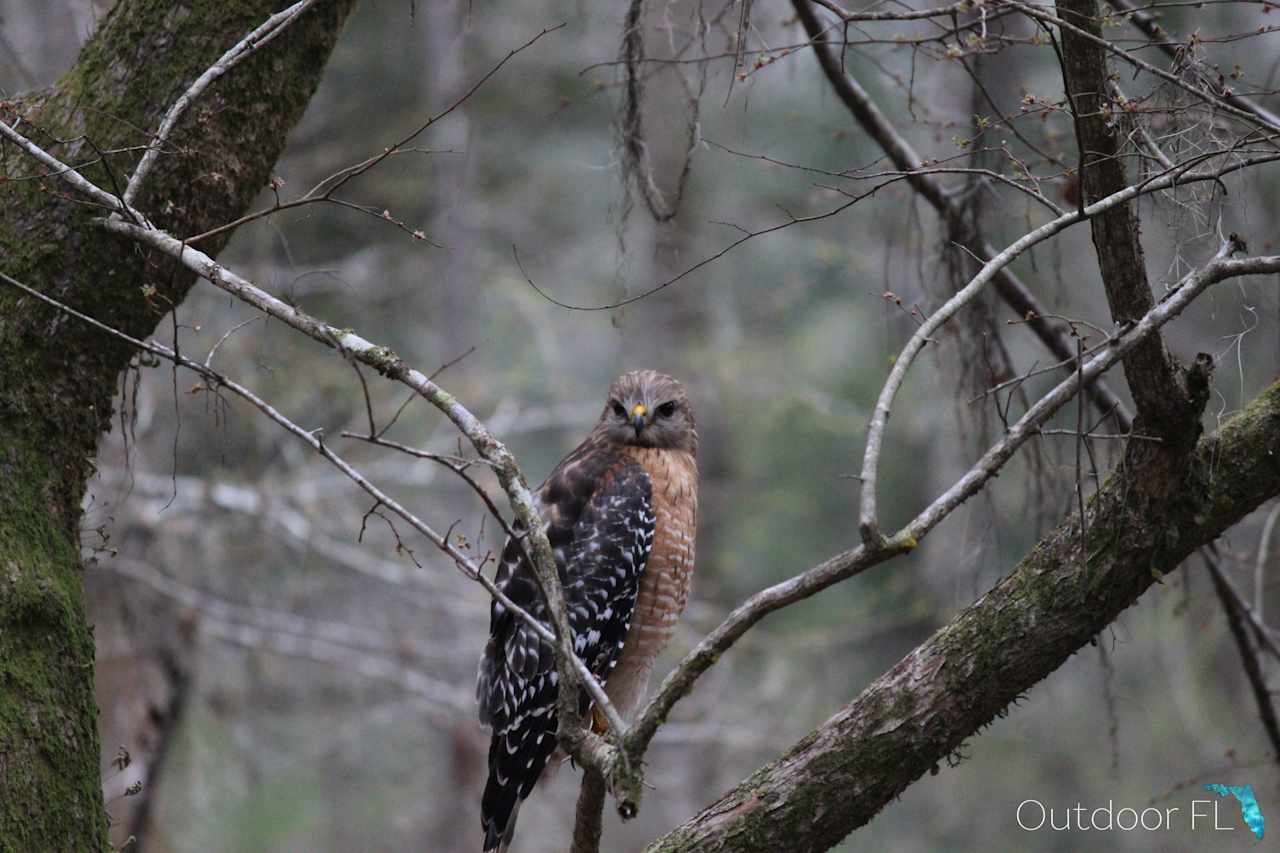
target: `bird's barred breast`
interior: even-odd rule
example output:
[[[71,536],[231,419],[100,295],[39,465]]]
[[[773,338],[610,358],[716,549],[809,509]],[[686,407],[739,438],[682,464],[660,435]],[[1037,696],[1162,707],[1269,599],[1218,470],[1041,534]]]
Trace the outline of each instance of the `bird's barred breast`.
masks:
[[[655,660],[668,643],[688,601],[694,565],[697,504],[697,472],[695,459],[688,452],[628,446],[625,451],[637,461],[650,477],[656,524],[653,545],[642,576],[630,629],[619,663],[606,684],[607,692],[623,714],[632,711],[644,692]]]

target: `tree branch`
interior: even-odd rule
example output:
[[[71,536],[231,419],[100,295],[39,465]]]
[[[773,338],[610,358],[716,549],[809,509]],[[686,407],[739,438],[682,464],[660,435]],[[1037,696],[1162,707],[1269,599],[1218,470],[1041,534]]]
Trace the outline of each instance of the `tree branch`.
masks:
[[[1229,253],[1239,247],[1234,242],[1225,244],[1217,256],[1201,269],[1187,276],[1163,303],[1157,306],[1132,329],[1111,342],[1036,403],[960,479],[893,536],[874,549],[864,545],[837,555],[821,564],[752,596],[736,609],[683,659],[634,721],[621,746],[635,769],[647,746],[676,703],[691,691],[695,681],[721,657],[746,631],[770,613],[811,596],[832,585],[913,549],[937,524],[977,492],[997,473],[1021,445],[1039,433],[1039,428],[1088,383],[1115,364],[1149,335],[1178,315],[1210,285],[1236,276],[1280,273],[1280,256],[1232,259]],[[635,770],[623,773],[613,789],[617,797],[638,795],[640,780]],[[1092,541],[1105,542],[1095,530]]]
[[[1158,23],[1153,15],[1135,6],[1128,0],[1107,0],[1108,4],[1118,11],[1151,40],[1152,45],[1159,49],[1171,59],[1175,60],[1179,58],[1179,47],[1173,42],[1169,33]],[[1228,103],[1254,114],[1262,122],[1274,128],[1280,128],[1280,117],[1260,105],[1250,98],[1228,92],[1223,97]]]
[[[860,696],[776,760],[764,766],[728,794],[649,847],[650,853],[709,851],[770,851],[790,848],[801,837],[808,849],[826,849],[869,820],[915,780],[955,754],[964,741],[1007,710],[1010,704],[1098,634],[1165,573],[1280,490],[1280,456],[1266,451],[1280,432],[1280,385],[1278,381],[1179,462],[1164,454],[1119,469],[1090,502],[1091,553],[1080,555],[1079,519],[1074,514],[1042,541],[994,588],[868,687]]]
[[[1274,117],[1264,111],[1260,113],[1233,106],[1225,95],[1204,90],[1187,82],[1176,74],[1164,70],[1138,57],[1135,52],[1122,49],[1098,35],[1072,22],[1017,0],[1001,0],[1002,5],[1015,9],[1034,20],[1057,26],[1064,36],[1069,32],[1091,43],[1108,53],[1140,70],[1160,78],[1187,92],[1201,102],[1250,126],[1265,131],[1268,137],[1273,138],[1275,133],[1280,133],[1280,125],[1272,121]]]
[[[534,507],[533,496],[514,457],[464,405],[386,347],[377,346],[353,332],[337,328],[297,310],[220,265],[208,255],[160,230],[123,198],[106,191],[29,140],[6,123],[0,121],[0,134],[18,144],[24,151],[58,173],[62,179],[113,213],[100,225],[168,256],[206,280],[302,333],[374,369],[388,378],[405,384],[444,413],[467,438],[482,458],[491,464],[519,522],[529,532],[525,547],[531,557],[532,567],[546,600],[554,634],[559,685],[558,710],[561,739],[569,753],[586,765],[599,768],[608,779],[619,752],[583,726],[578,706],[580,690],[587,690],[619,734],[626,727],[597,682],[573,652],[573,640],[558,574],[542,520]],[[299,429],[296,433],[373,495],[373,486],[329,451],[316,437]],[[334,189],[380,163],[387,156],[385,152],[343,173]],[[470,96],[506,62],[505,58],[473,87],[463,99]],[[438,534],[427,537],[447,552],[453,547]],[[557,27],[543,30],[506,58],[512,56]],[[477,571],[476,576],[493,595],[498,590]],[[439,117],[429,120],[414,136]]]
[[[1106,54],[1099,44],[1066,27],[1062,32],[1062,75],[1067,92],[1073,93],[1075,129],[1080,156],[1081,204],[1108,196],[1127,186],[1124,164],[1120,157],[1122,139],[1111,119]],[[1135,201],[1129,200],[1091,217],[1090,224],[1100,272],[1113,319],[1118,325],[1135,321],[1149,311],[1155,302],[1147,278]],[[1157,333],[1135,349],[1125,362],[1125,376],[1143,426],[1168,440],[1176,440],[1188,433],[1189,394],[1176,373],[1176,364]],[[1056,0],[1060,16],[1100,39],[1101,31],[1096,0]]]
[[[471,558],[333,452],[316,433],[298,426],[246,387],[155,342],[138,340],[59,302],[0,272],[0,280],[62,311],[136,347],[187,368],[236,394],[325,458],[364,491],[427,538],[451,558],[458,567],[557,649],[557,663],[561,682],[569,681],[570,688],[561,687],[559,706],[572,705],[572,715],[561,718],[577,725],[562,726],[561,735],[569,752],[583,764],[612,771],[617,751],[582,726],[578,705],[579,689],[586,689],[620,733],[626,727],[601,686],[574,652],[563,596],[540,518],[532,508],[532,498],[512,456],[467,409],[385,348],[378,348],[349,332],[344,333],[281,302],[164,233],[112,219],[113,224],[135,229],[151,237],[142,241],[164,252],[173,248],[199,256],[199,260],[183,258],[197,274],[221,276],[232,293],[321,342],[333,346],[407,384],[446,412],[456,425],[467,424],[467,436],[493,466],[520,518],[521,510],[515,503],[523,496],[531,521],[522,522],[541,535],[552,583],[542,586],[554,618],[557,604],[564,629],[552,632],[512,601],[487,578]],[[535,572],[539,571],[538,538],[531,532]],[[343,349],[344,343],[355,343],[360,349]],[[282,307],[292,313],[278,313]]]
[[[570,853],[599,853],[603,827],[602,822],[603,807],[607,789],[606,779],[594,768],[585,768],[575,811],[575,818],[572,843]]]
[[[985,264],[968,284],[954,295],[919,326],[894,362],[879,396],[868,427],[862,472],[861,502],[859,526],[864,543],[877,548],[882,540],[876,505],[877,474],[883,436],[894,400],[915,358],[936,331],[965,305],[976,297],[980,291],[999,271],[1032,246],[1053,236],[1084,218],[1090,218],[1115,206],[1126,203],[1140,195],[1191,181],[1218,179],[1203,172],[1188,173],[1189,164],[1184,164],[1174,171],[1165,173],[1151,180],[1128,186],[1078,211],[1067,213],[1025,234]],[[1268,160],[1277,155],[1264,155]]]

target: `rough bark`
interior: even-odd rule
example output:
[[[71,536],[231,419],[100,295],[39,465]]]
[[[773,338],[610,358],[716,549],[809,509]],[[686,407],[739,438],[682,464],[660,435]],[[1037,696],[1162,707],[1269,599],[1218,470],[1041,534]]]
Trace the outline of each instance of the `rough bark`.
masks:
[[[1088,546],[1082,554],[1078,516],[1067,520],[1039,543],[1000,583],[890,670],[831,719],[682,826],[654,842],[649,852],[825,850],[865,823],[920,776],[938,766],[1021,695],[1053,671],[1197,548],[1210,542],[1280,489],[1280,385],[1278,381],[1213,435],[1202,438],[1190,453],[1133,453],[1088,504]]]
[[[1062,73],[1067,96],[1074,119],[1078,147],[1082,206],[1129,186],[1121,156],[1122,138],[1107,89],[1108,72],[1104,47],[1074,32],[1065,29],[1061,34]],[[1092,237],[1112,318],[1118,324],[1136,322],[1155,305],[1146,273],[1136,200],[1113,207],[1090,220]],[[1188,410],[1188,391],[1159,333],[1151,337],[1124,359],[1124,367],[1141,426],[1136,430],[1185,444],[1195,440],[1195,422],[1200,412]],[[1101,38],[1101,24],[1096,0],[1058,0],[1056,6],[1063,20]]]
[[[102,850],[107,847],[93,688],[94,638],[85,617],[80,550],[81,502],[99,435],[111,426],[113,391],[133,355],[128,348],[11,290],[0,287],[0,521],[0,849]],[[120,0],[82,51],[74,67],[54,87],[0,104],[2,117],[70,163],[82,164],[93,178],[120,188],[169,103],[224,51],[280,6],[278,0],[207,0],[179,5],[160,0]],[[353,0],[333,0],[310,11],[279,39],[216,83],[186,115],[149,179],[138,205],[157,222],[179,234],[198,233],[240,215],[267,181],[287,135],[307,104]],[[6,273],[137,337],[149,334],[192,285],[192,277],[93,224],[101,212],[67,197],[61,185],[10,145],[0,147],[0,260]],[[94,152],[128,149],[102,159]],[[203,247],[218,251],[226,236]]]

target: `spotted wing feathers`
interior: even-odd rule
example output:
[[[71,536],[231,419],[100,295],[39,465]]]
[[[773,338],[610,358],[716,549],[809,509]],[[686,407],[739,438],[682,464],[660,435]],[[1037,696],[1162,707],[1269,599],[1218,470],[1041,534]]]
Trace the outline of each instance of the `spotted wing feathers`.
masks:
[[[569,613],[575,651],[601,682],[615,667],[629,630],[639,582],[653,544],[655,521],[649,476],[630,458],[600,450],[596,455],[576,453],[565,459],[539,491],[540,510],[546,520]],[[477,687],[481,721],[493,728],[489,754],[489,776],[482,800],[482,823],[485,833],[485,850],[504,850],[509,842],[519,804],[530,793],[556,746],[558,680],[553,647],[509,609],[496,601],[492,604],[490,638],[480,665]],[[517,543],[508,542],[495,581],[513,602],[549,627],[546,607],[534,576]],[[581,703],[584,714],[590,705],[584,692]]]

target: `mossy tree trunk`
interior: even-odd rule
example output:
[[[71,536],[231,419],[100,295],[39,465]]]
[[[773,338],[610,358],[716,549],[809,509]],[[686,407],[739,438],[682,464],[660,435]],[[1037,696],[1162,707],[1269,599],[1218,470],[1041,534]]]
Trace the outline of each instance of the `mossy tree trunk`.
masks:
[[[0,287],[0,850],[103,850],[107,845],[93,689],[94,641],[85,617],[81,557],[81,502],[100,435],[111,427],[114,391],[134,352],[6,286]],[[0,104],[2,119],[105,186],[122,186],[169,104],[218,56],[282,5],[278,0],[202,0],[176,5],[166,0],[120,0],[82,51],[74,67],[53,87]],[[326,0],[302,16],[289,31],[215,83],[187,113],[137,203],[157,224],[178,235],[199,233],[240,215],[268,179],[288,133],[306,108],[353,0]],[[67,196],[64,185],[11,145],[0,145],[0,270],[134,336],[146,337],[194,283],[190,275],[97,227],[102,212]],[[216,253],[226,237],[201,246]]]

